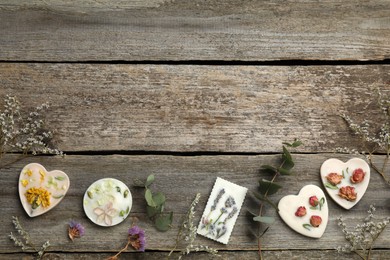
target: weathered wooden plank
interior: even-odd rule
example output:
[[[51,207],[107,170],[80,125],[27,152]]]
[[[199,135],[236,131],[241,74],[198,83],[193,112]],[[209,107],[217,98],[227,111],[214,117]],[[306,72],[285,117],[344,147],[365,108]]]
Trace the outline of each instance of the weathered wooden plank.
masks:
[[[264,251],[262,255],[264,259],[277,260],[284,259],[288,260],[295,259],[303,260],[322,259],[337,259],[344,258],[356,260],[361,259],[357,255],[351,254],[340,254],[333,250],[321,250],[305,251],[297,250],[291,251]],[[236,251],[230,252],[222,251],[219,253],[220,257],[214,257],[204,253],[193,253],[185,257],[185,259],[216,259],[233,260],[237,259],[250,260],[257,259],[259,254],[255,251]],[[46,253],[44,259],[48,260],[57,259],[65,260],[76,259],[80,260],[97,259],[106,259],[114,254],[104,253],[73,253],[69,254],[63,253]],[[156,252],[134,253],[125,252],[121,254],[120,259],[148,260],[151,259],[166,259],[167,255],[167,252]],[[14,260],[18,259],[22,259],[26,260],[33,259],[32,255],[17,253],[15,254],[0,255],[0,259]],[[388,259],[390,252],[389,250],[373,250],[370,259]],[[170,259],[178,259],[174,253]]]
[[[390,58],[390,8],[387,0],[367,1],[316,1],[306,0],[297,2],[271,1],[219,1],[215,0],[173,1],[160,0],[104,1],[91,0],[81,1],[53,0],[49,1],[37,0],[9,0],[0,2],[0,60],[68,61],[117,60],[135,61],[144,60],[241,60],[249,61],[288,60],[381,60]]]
[[[56,157],[35,157],[26,159],[0,170],[0,175],[2,186],[0,190],[0,204],[2,208],[0,223],[4,235],[0,236],[0,253],[15,253],[21,251],[5,236],[13,230],[11,216],[19,216],[21,221],[38,243],[42,243],[48,238],[51,243],[50,251],[59,252],[115,252],[126,242],[126,232],[132,221],[129,217],[122,224],[109,228],[102,228],[95,225],[86,218],[82,208],[82,200],[84,192],[93,181],[105,177],[113,177],[121,180],[130,185],[133,178],[145,178],[150,174],[155,174],[156,180],[153,189],[165,193],[167,197],[166,210],[174,210],[174,219],[173,228],[164,234],[156,231],[145,215],[145,205],[143,191],[130,187],[133,197],[133,205],[131,216],[139,219],[139,225],[146,230],[148,242],[147,249],[168,251],[173,247],[180,220],[196,193],[200,192],[202,196],[197,209],[196,218],[198,222],[213,184],[217,176],[221,177],[246,187],[251,191],[256,189],[258,180],[268,177],[259,171],[261,164],[275,164],[280,155],[243,156],[114,156],[68,156],[63,159]],[[276,221],[263,239],[264,250],[304,250],[313,249],[332,250],[336,247],[345,243],[342,233],[337,224],[336,217],[343,215],[350,229],[363,219],[370,204],[375,204],[377,208],[377,217],[383,218],[389,215],[389,200],[390,190],[378,175],[373,171],[366,194],[356,206],[348,211],[342,209],[329,199],[330,219],[325,233],[321,239],[312,239],[299,235],[288,227],[276,216]],[[18,196],[17,185],[19,172],[25,164],[32,161],[44,164],[48,170],[61,169],[69,175],[71,182],[70,189],[65,199],[54,210],[35,218],[28,218],[21,207]],[[322,154],[320,155],[295,155],[296,164],[295,175],[279,177],[279,181],[285,187],[271,198],[276,202],[286,194],[296,194],[305,184],[316,184],[320,186],[319,169],[323,161],[334,154]],[[247,210],[257,211],[258,207],[252,196],[248,194],[228,245],[226,246],[199,236],[195,241],[222,250],[256,250],[257,244],[251,233],[256,227],[247,215]],[[70,219],[76,219],[86,227],[86,235],[73,243],[68,240],[66,232],[67,224]],[[377,241],[375,247],[379,249],[389,249],[390,229],[387,229]],[[385,156],[376,156],[376,163],[383,162]],[[13,160],[16,156],[6,156],[5,160]],[[276,215],[273,210],[269,209],[267,214]],[[348,156],[338,156],[339,159],[347,160]]]
[[[64,151],[112,150],[185,151],[260,152],[278,152],[282,141],[289,141],[299,137],[306,145],[298,149],[304,152],[333,152],[336,146],[359,147],[358,139],[351,134],[339,114],[344,111],[356,117],[371,119],[375,122],[384,122],[377,110],[375,91],[379,88],[385,94],[390,95],[390,65],[358,66],[320,66],[298,67],[248,66],[203,66],[72,64],[2,64],[0,68],[1,99],[7,94],[17,95],[23,107],[30,108],[49,100],[51,107],[46,119],[62,141],[58,146]]]

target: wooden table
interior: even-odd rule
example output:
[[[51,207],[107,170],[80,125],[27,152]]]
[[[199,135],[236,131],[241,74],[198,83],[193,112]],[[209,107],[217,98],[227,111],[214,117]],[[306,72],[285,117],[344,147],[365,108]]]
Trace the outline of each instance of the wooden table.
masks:
[[[380,120],[371,103],[376,89],[390,95],[390,4],[388,0],[366,1],[208,1],[124,0],[108,1],[86,0],[78,1],[52,0],[3,0],[0,4],[0,105],[6,94],[16,95],[26,112],[47,100],[51,105],[46,117],[49,127],[55,130],[59,148],[67,154],[65,158],[46,156],[30,157],[0,169],[1,188],[0,193],[1,214],[0,259],[29,259],[33,255],[13,245],[7,236],[13,229],[11,216],[17,216],[39,245],[49,238],[51,244],[45,256],[49,259],[101,259],[111,256],[125,245],[127,230],[131,223],[131,217],[116,227],[101,228],[89,221],[83,212],[82,203],[83,194],[91,182],[104,177],[117,178],[129,185],[133,196],[132,217],[137,217],[147,236],[147,251],[141,254],[129,250],[121,255],[121,259],[163,259],[173,247],[181,220],[197,192],[202,195],[196,214],[198,222],[216,177],[222,177],[254,191],[260,179],[268,177],[260,170],[261,164],[275,164],[280,156],[282,142],[299,138],[305,144],[294,151],[295,175],[278,178],[285,187],[271,197],[274,202],[288,194],[295,194],[306,184],[320,185],[319,169],[323,161],[333,156],[345,161],[353,155],[334,153],[336,147],[361,148],[358,138],[352,134],[339,114],[344,111],[358,120],[366,119]],[[370,204],[376,204],[378,217],[383,218],[390,215],[389,188],[376,172],[372,171],[371,180],[364,198],[348,212],[329,199],[330,219],[325,233],[321,239],[308,238],[290,230],[271,208],[266,211],[277,219],[262,239],[264,259],[310,259],[359,258],[354,255],[340,255],[334,249],[345,242],[336,218],[342,214],[351,228],[365,217]],[[29,218],[21,207],[17,187],[19,172],[29,162],[41,162],[48,170],[57,169],[65,171],[70,177],[71,187],[63,201],[54,210],[35,218]],[[252,194],[248,194],[228,245],[223,245],[199,236],[195,242],[218,248],[223,259],[257,259],[257,241],[250,232],[258,229],[246,214],[247,210],[259,211]],[[158,232],[146,216],[143,191],[130,187],[134,178],[144,178],[153,173],[156,179],[153,189],[161,191],[167,195],[166,209],[174,212],[173,228],[165,233]],[[390,259],[390,227],[376,242],[372,257],[376,259]],[[80,221],[86,228],[86,235],[72,243],[67,236],[67,224],[72,218]],[[209,259],[209,254],[192,254],[188,259]],[[5,163],[13,160],[19,155],[11,154],[0,159]],[[375,155],[375,161],[380,164],[385,158],[384,153]]]

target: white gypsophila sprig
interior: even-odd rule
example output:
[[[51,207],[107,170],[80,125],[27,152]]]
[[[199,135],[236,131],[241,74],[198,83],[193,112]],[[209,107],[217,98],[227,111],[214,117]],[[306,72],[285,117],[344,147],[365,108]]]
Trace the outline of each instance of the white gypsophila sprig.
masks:
[[[354,148],[336,148],[336,152],[354,154],[360,154],[366,157],[366,159],[374,170],[380,174],[386,183],[390,185],[390,178],[386,174],[386,169],[390,156],[390,96],[385,95],[377,88],[377,94],[378,98],[376,104],[381,113],[379,113],[380,121],[378,122],[371,122],[365,119],[360,123],[356,123],[348,114],[342,113],[340,116],[344,119],[352,133],[360,138],[365,151],[359,151]],[[373,159],[374,153],[384,151],[387,153],[382,168],[374,164]]]
[[[180,256],[179,254],[178,259],[182,259],[182,257],[191,253],[192,252],[206,252],[217,256],[218,250],[214,249],[207,246],[199,245],[195,245],[193,244],[196,238],[197,234],[197,228],[194,224],[195,208],[199,201],[200,197],[200,193],[197,193],[189,208],[185,217],[180,227],[177,236],[175,248],[169,253],[168,258],[172,254],[179,244],[180,241],[185,241],[186,247],[180,251]]]
[[[15,97],[7,95],[4,100],[4,110],[0,112],[0,156],[8,150],[17,152],[19,151],[24,154],[31,153],[34,155],[43,153],[44,154],[50,154],[63,155],[63,152],[55,148],[50,147],[49,143],[52,141],[53,137],[52,131],[45,129],[45,122],[41,114],[49,108],[48,104],[44,103],[37,107],[26,116],[22,116],[20,112],[20,106],[19,102]]]
[[[30,237],[30,235],[22,226],[17,217],[13,216],[12,217],[12,222],[16,231],[17,231],[21,238],[16,237],[16,235],[11,232],[10,231],[9,237],[14,243],[15,245],[20,247],[24,251],[31,250],[35,251],[36,255],[37,255],[37,259],[41,259],[43,256],[46,250],[50,245],[50,241],[47,241],[43,244],[39,250],[37,250]]]
[[[353,231],[349,231],[342,216],[338,217],[338,225],[343,233],[345,238],[348,243],[343,246],[339,246],[336,248],[339,253],[349,253],[353,252],[359,255],[363,259],[369,259],[371,251],[375,241],[384,230],[387,226],[389,224],[390,218],[388,217],[379,221],[375,223],[374,220],[375,218],[374,213],[376,209],[372,204],[368,211],[368,216],[364,219],[362,224],[356,225]]]

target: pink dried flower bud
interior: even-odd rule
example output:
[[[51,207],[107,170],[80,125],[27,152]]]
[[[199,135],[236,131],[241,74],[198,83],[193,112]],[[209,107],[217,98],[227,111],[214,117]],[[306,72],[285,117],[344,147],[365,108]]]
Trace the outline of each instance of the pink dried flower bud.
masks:
[[[357,193],[355,192],[355,188],[351,186],[344,186],[346,187],[341,187],[339,190],[339,194],[338,194],[340,197],[345,199],[349,201],[353,201],[356,200],[357,196]]]
[[[306,209],[304,206],[300,206],[300,208],[299,206],[296,212],[295,211],[295,216],[301,217],[306,215],[307,214]]]
[[[315,207],[319,204],[319,200],[318,199],[316,196],[312,196],[309,198],[309,202],[311,206]]]
[[[336,173],[331,173],[326,176],[326,177],[329,183],[333,184],[331,185],[336,185],[340,183],[341,183],[341,182],[343,178],[343,176]]]
[[[355,170],[354,170],[350,179],[352,183],[359,183],[363,181],[365,176],[365,172],[360,168],[359,168]]]
[[[314,215],[312,216],[311,216],[310,220],[310,224],[314,227],[319,227],[322,222],[322,218],[320,216]]]

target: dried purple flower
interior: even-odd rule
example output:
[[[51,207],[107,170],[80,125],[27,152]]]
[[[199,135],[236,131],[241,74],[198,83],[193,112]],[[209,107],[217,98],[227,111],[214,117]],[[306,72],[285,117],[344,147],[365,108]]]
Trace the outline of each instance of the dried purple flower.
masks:
[[[85,233],[85,228],[79,223],[73,220],[72,219],[69,223],[68,231],[68,235],[71,240],[74,241],[75,238],[79,238],[83,236]]]
[[[230,196],[226,199],[225,203],[225,207],[228,208],[229,208],[236,204],[234,198],[231,196]]]
[[[216,198],[215,199],[211,208],[211,211],[214,211],[215,210],[218,203],[221,198],[225,192],[224,188],[223,190],[222,188],[218,193]]]
[[[144,230],[143,230],[137,226],[132,226],[128,231],[129,235],[128,236],[128,240],[132,247],[137,250],[140,251],[144,252],[145,250],[146,243],[145,234]]]

